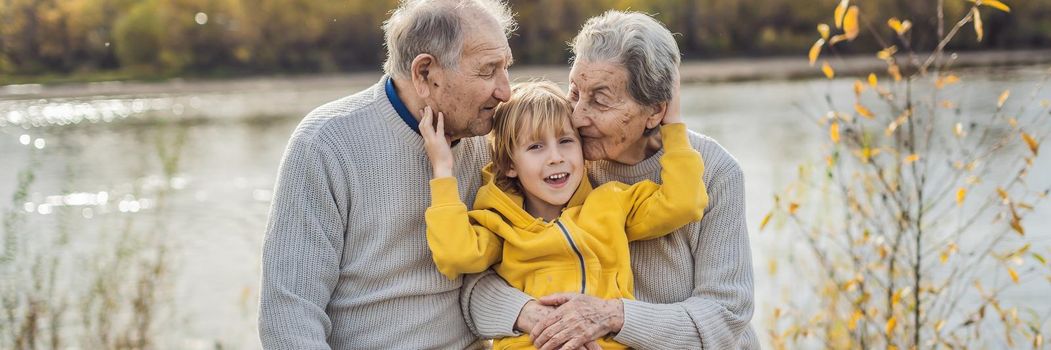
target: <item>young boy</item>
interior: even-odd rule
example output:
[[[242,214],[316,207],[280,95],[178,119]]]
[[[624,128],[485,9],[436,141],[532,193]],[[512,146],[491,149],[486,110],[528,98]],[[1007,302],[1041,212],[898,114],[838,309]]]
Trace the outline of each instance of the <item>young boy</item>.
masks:
[[[662,122],[661,134],[665,154],[661,157],[663,186],[647,180],[633,185],[614,182],[593,189],[586,175],[579,135],[570,123],[571,105],[557,86],[550,82],[535,82],[515,85],[510,100],[498,107],[494,118],[492,163],[482,170],[486,184],[478,191],[473,210],[468,211],[458,194],[457,182],[452,173],[452,155],[443,128],[443,116],[439,112],[436,128],[431,110],[425,110],[420,127],[435,176],[430,182],[432,201],[426,215],[428,243],[439,271],[452,280],[461,274],[481,272],[495,264],[494,270],[511,285],[536,298],[559,292],[578,292],[602,298],[633,298],[633,279],[627,242],[660,237],[692,221],[700,220],[708,199],[702,180],[703,164],[701,157],[688,143],[686,128],[677,113],[669,113]],[[496,340],[494,349],[533,348],[528,335]],[[604,348],[626,348],[606,337],[598,342]]]

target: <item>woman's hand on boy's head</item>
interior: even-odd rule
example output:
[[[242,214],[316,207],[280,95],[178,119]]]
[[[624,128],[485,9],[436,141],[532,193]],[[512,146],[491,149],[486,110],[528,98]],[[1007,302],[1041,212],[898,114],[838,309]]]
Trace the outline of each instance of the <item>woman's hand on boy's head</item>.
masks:
[[[449,177],[453,175],[453,157],[448,139],[444,131],[444,116],[440,111],[437,116],[437,125],[435,126],[434,115],[433,110],[428,106],[422,111],[423,117],[420,122],[419,130],[424,140],[425,149],[431,163],[433,171],[433,178]]]

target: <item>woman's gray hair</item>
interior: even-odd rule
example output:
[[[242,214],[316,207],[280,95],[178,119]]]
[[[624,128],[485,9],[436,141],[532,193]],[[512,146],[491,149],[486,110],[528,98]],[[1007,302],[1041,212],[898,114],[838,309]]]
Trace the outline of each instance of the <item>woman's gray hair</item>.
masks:
[[[590,18],[584,25],[571,44],[573,60],[592,62],[609,62],[624,65],[628,74],[628,91],[639,104],[650,106],[671,100],[678,67],[681,60],[679,50],[671,32],[659,22],[648,15],[636,12],[626,12],[611,10],[599,16]]]
[[[478,11],[489,16],[508,36],[516,30],[517,24],[509,7],[503,0],[402,0],[398,8],[393,11],[391,16],[383,25],[387,55],[383,68],[386,74],[402,79],[407,79],[411,74],[411,64],[418,54],[430,54],[434,56],[441,67],[456,69],[459,63],[464,39],[463,24],[469,20],[477,20]]]

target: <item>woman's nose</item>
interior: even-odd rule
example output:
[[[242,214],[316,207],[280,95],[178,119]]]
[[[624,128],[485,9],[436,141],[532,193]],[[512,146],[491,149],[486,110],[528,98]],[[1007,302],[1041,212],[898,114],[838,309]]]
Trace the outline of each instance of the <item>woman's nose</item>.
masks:
[[[574,128],[578,128],[585,127],[591,125],[591,121],[590,116],[587,115],[588,112],[584,106],[583,108],[583,103],[579,101],[573,103],[573,108],[571,116],[571,123]]]

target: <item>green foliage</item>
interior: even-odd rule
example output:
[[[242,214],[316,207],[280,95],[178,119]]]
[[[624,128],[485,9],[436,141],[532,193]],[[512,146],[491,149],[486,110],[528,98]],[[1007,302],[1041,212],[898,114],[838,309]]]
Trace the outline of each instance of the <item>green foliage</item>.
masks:
[[[355,1],[331,0],[9,0],[0,3],[0,71],[19,75],[64,74],[128,68],[163,74],[207,74],[216,71],[240,73],[297,71],[308,72],[376,68],[385,57],[380,26],[398,0]],[[825,21],[836,0],[648,0],[509,0],[522,26],[510,41],[518,62],[528,64],[564,64],[569,55],[566,45],[586,19],[609,9],[634,10],[653,14],[676,33],[686,59],[744,55],[790,54],[808,47],[815,32],[814,23]],[[1043,1],[1018,1],[1011,13],[991,13],[985,20],[987,38],[981,43],[971,39],[954,42],[950,49],[1045,47],[1051,40],[1051,3]],[[871,1],[858,4],[863,14],[894,13],[904,20],[935,18],[935,1]],[[916,34],[912,38],[914,46],[932,48],[937,41],[934,21],[913,20]],[[945,17],[955,18],[967,13],[970,3],[962,0],[945,1]],[[880,48],[880,43],[862,37],[842,52],[865,52]],[[208,22],[199,25],[194,19],[199,12],[208,16]],[[870,17],[871,24],[877,28],[882,22]]]

